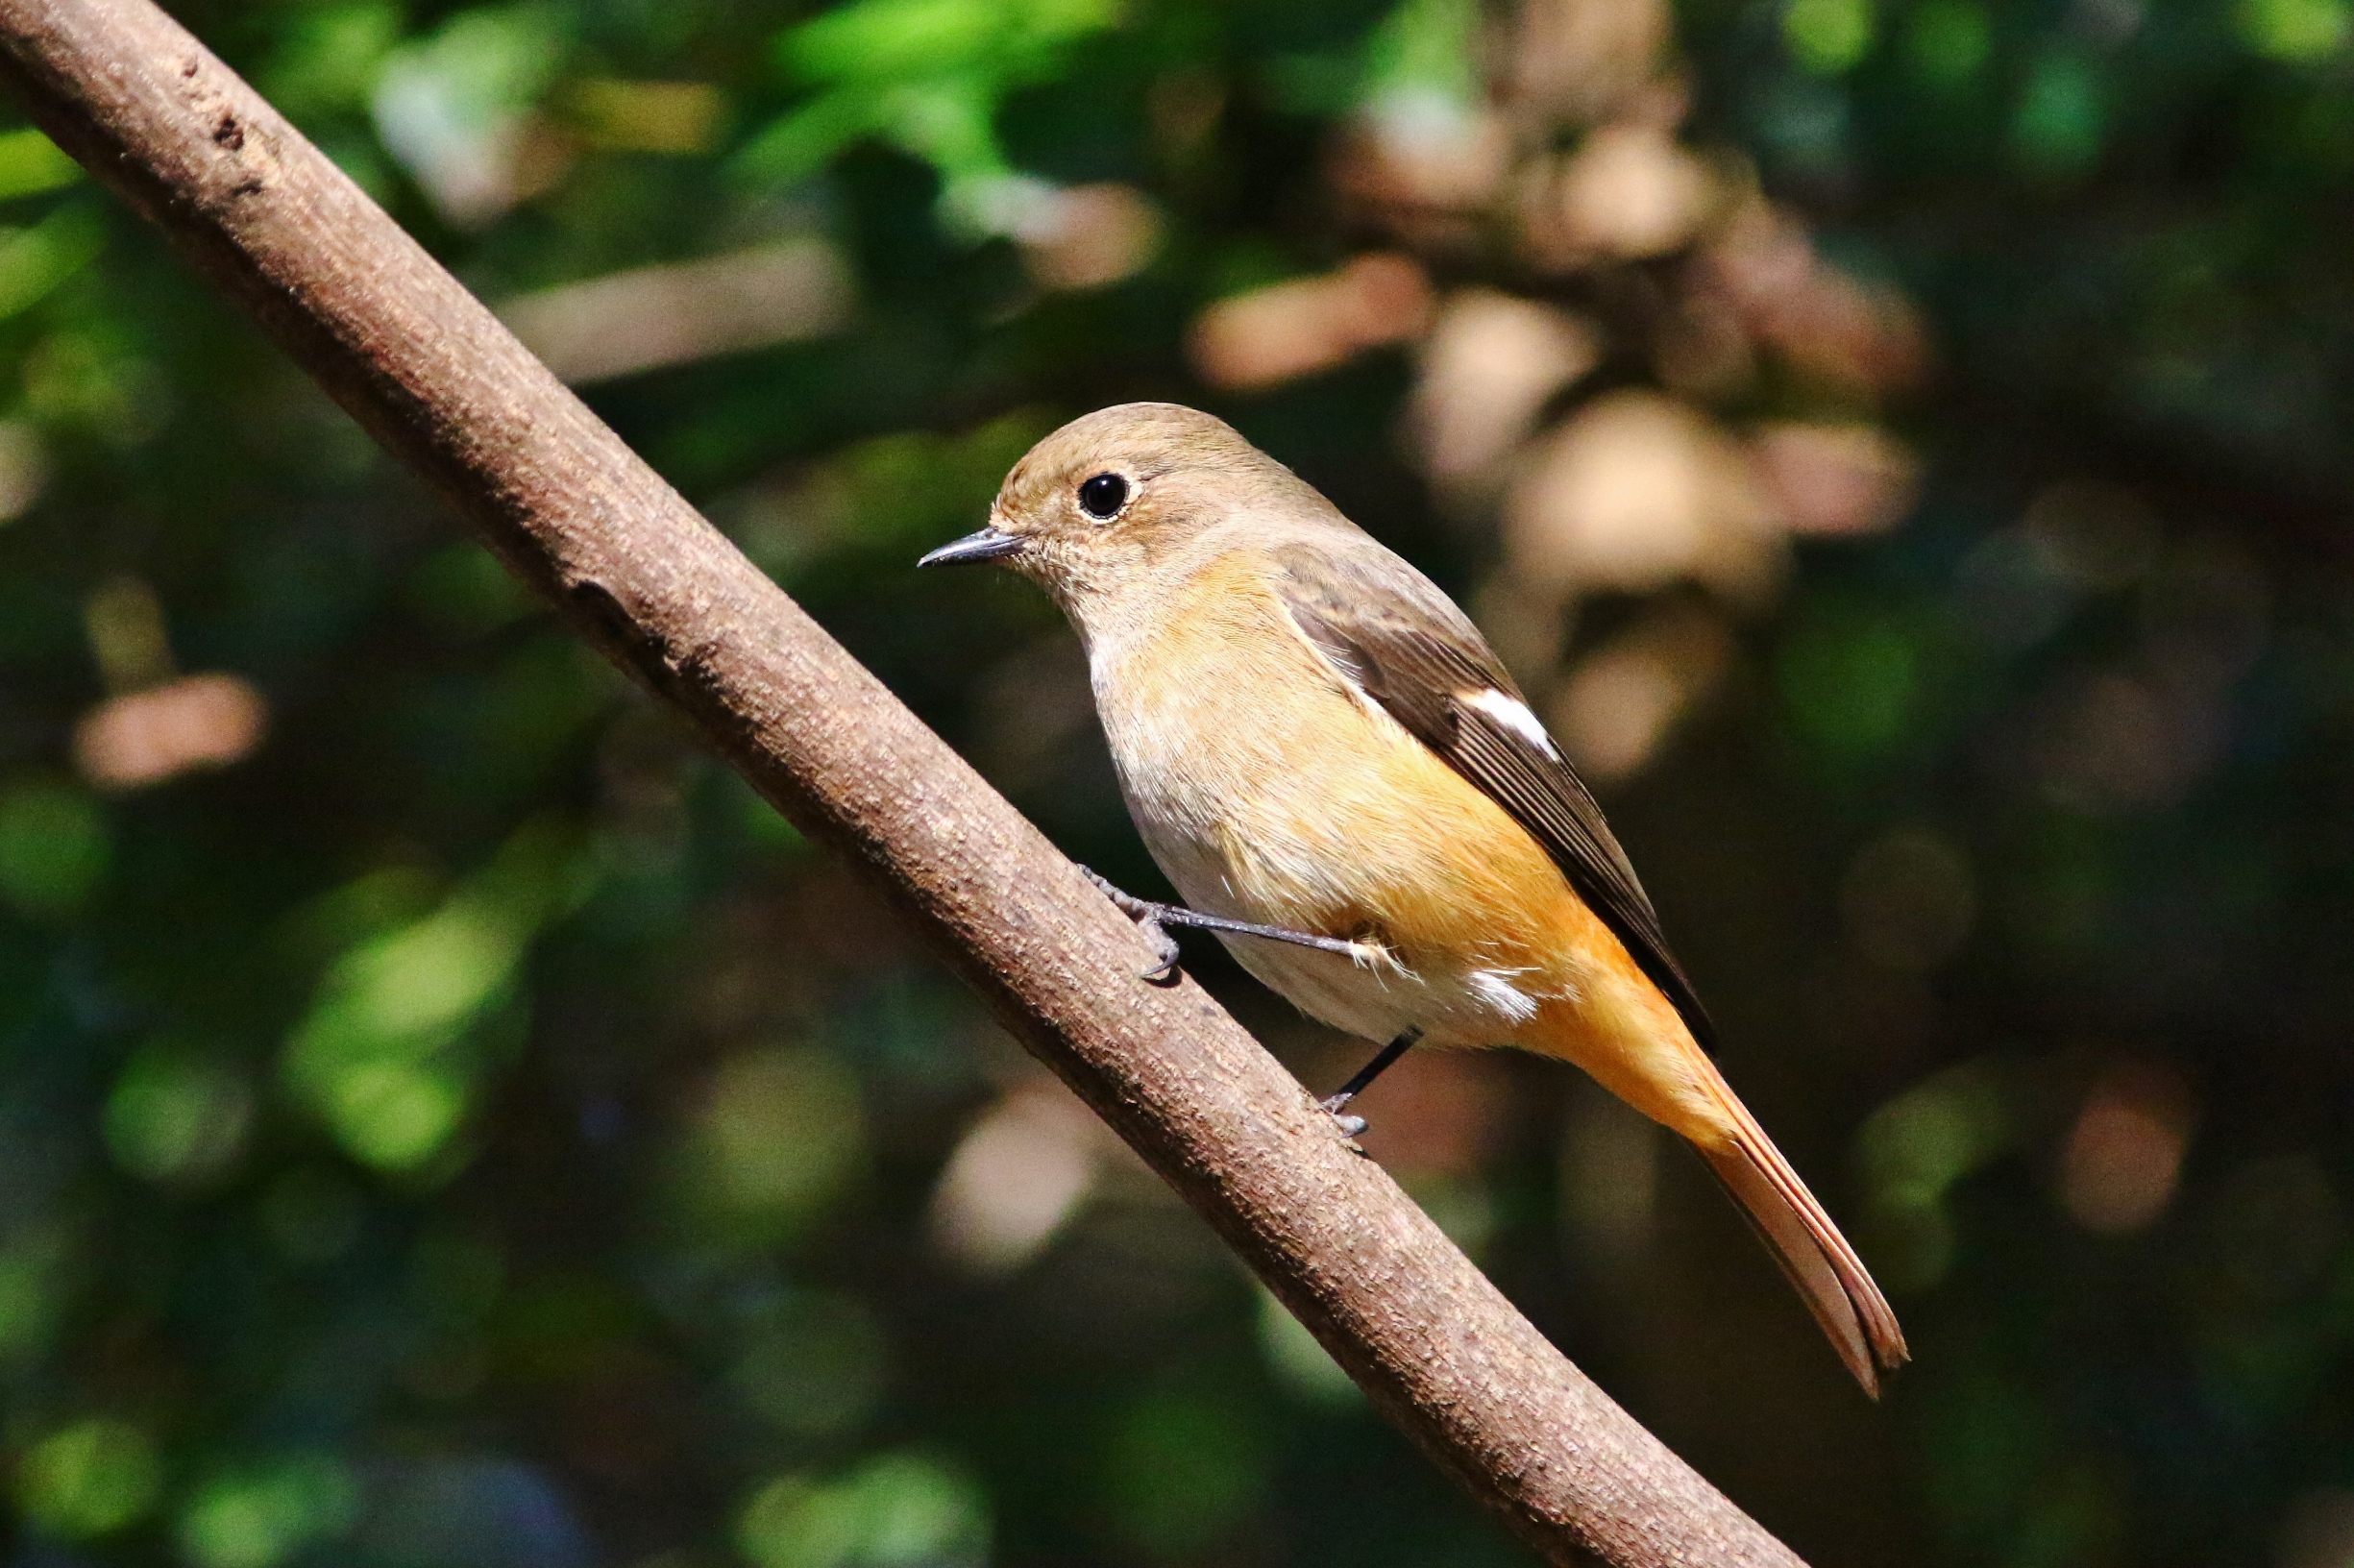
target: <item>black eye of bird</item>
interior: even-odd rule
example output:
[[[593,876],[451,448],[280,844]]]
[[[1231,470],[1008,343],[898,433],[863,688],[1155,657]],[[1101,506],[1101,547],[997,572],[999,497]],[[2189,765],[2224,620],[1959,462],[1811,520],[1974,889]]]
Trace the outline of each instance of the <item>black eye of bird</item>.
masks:
[[[1129,497],[1129,486],[1126,480],[1116,474],[1106,473],[1093,476],[1079,487],[1079,499],[1082,509],[1090,516],[1099,521],[1108,521],[1119,511]]]

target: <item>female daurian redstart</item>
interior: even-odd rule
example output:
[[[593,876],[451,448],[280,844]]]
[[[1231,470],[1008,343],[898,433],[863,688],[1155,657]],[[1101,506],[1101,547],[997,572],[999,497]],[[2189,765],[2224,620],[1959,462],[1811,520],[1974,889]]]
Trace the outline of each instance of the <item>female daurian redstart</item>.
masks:
[[[1215,418],[1174,404],[1136,404],[1096,411],[1045,437],[1012,470],[982,531],[929,553],[923,564],[996,560],[1040,582],[1076,625],[1127,803],[1146,845],[1190,908],[1159,907],[1106,890],[1141,919],[1210,926],[1247,970],[1315,1018],[1389,1047],[1326,1106],[1335,1112],[1417,1039],[1447,1046],[1512,1045],[1574,1062],[1618,1096],[1695,1144],[1752,1219],[1865,1390],[1908,1357],[1895,1315],[1851,1248],[1706,1055],[1713,1030],[1598,807],[1469,619],[1425,576],[1345,519],[1323,496]]]

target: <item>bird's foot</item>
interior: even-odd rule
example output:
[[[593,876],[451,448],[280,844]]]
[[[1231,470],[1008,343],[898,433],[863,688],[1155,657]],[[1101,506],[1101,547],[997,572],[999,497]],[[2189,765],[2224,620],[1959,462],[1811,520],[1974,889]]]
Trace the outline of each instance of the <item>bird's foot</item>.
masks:
[[[1175,980],[1179,958],[1178,943],[1166,927],[1185,926],[1287,943],[1335,953],[1357,963],[1366,963],[1368,955],[1386,951],[1372,944],[1205,914],[1188,908],[1140,898],[1121,890],[1100,875],[1082,866],[1084,873],[1119,909],[1129,916],[1154,943],[1162,962],[1141,977],[1159,985]]]
[[[1420,1026],[1409,1029],[1387,1044],[1336,1092],[1319,1102],[1320,1109],[1332,1115],[1345,1137],[1353,1139],[1364,1132],[1369,1124],[1364,1117],[1343,1113],[1355,1097],[1423,1038]]]
[[[1175,910],[1170,906],[1140,898],[1125,892],[1087,867],[1079,868],[1104,895],[1135,923],[1154,947],[1159,963],[1140,977],[1154,984],[1167,984],[1175,979],[1181,955],[1178,942],[1164,923]]]
[[[1345,1108],[1355,1096],[1344,1092],[1332,1095],[1319,1102],[1319,1108],[1331,1115],[1344,1138],[1354,1139],[1365,1132],[1369,1125],[1365,1117],[1344,1114]]]

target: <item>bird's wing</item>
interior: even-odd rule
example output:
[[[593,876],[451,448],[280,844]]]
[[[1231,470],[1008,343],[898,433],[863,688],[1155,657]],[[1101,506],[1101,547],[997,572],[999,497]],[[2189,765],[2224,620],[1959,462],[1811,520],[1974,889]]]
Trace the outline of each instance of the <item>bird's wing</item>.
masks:
[[[1278,596],[1301,630],[1348,680],[1537,839],[1576,891],[1676,1008],[1703,1048],[1714,1048],[1714,1026],[1667,945],[1655,910],[1590,793],[1560,753],[1480,632],[1443,592],[1404,560],[1368,540],[1342,545],[1288,544],[1273,548]]]

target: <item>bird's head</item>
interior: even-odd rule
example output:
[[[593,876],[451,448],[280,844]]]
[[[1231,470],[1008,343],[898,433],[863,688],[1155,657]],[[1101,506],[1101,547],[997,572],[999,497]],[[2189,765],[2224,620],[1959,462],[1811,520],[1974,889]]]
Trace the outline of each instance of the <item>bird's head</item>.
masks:
[[[1040,582],[1086,630],[1091,622],[1135,594],[1182,578],[1223,551],[1282,528],[1337,521],[1338,515],[1319,494],[1220,420],[1182,405],[1140,402],[1105,408],[1071,422],[1040,441],[1011,471],[991,509],[988,527],[924,555],[922,565],[995,560]]]

